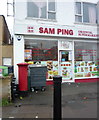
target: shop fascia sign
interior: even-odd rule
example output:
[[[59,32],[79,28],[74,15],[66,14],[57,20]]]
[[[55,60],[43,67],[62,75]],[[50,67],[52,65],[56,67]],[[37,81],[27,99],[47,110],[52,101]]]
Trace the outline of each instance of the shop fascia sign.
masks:
[[[93,32],[91,31],[83,30],[79,30],[78,32],[78,36],[82,36],[93,37],[99,37],[99,34],[93,34]]]
[[[99,34],[97,34],[97,28],[95,29],[91,28],[93,29],[81,27],[79,28],[75,27],[77,28],[73,27],[65,26],[51,26],[37,25],[38,26],[34,25],[28,25],[16,24],[15,29],[15,34],[22,34],[37,35],[42,35],[53,36],[68,37],[73,37],[88,38],[93,38],[97,39],[98,36],[99,38]]]
[[[27,27],[27,32],[30,33],[37,33],[35,32],[36,30],[38,34],[42,34],[53,35],[68,35],[73,36],[74,34],[74,33],[73,29],[64,29],[58,28],[44,27],[38,27],[38,31],[34,28],[36,27],[30,26]]]
[[[38,27],[34,26],[35,27],[31,26],[28,26],[27,28],[27,32],[30,33],[37,34],[41,35],[39,34],[46,35],[53,35],[51,36],[55,35],[58,36],[62,36],[77,37],[83,37],[87,38],[92,37],[90,38],[95,38],[99,37],[99,34],[97,34],[96,30],[93,34],[93,31],[89,29],[90,30],[82,29],[77,29],[76,27],[76,29],[72,27],[64,27],[60,28],[56,27],[51,27],[39,26],[41,27],[37,26]]]

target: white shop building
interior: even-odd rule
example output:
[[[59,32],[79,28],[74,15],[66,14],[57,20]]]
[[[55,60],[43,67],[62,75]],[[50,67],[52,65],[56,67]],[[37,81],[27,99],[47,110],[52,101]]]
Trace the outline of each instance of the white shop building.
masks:
[[[53,81],[53,76],[56,75],[61,75],[62,77],[62,81],[65,82],[80,82],[97,81],[99,76],[99,72],[98,63],[99,63],[98,50],[97,50],[99,45],[97,41],[99,36],[98,29],[98,16],[97,2],[91,3],[90,2],[78,1],[73,0],[70,2],[66,0],[61,1],[63,2],[58,1],[54,2],[56,0],[43,0],[45,1],[40,3],[40,0],[37,1],[33,0],[25,0],[21,2],[17,0],[15,0],[15,12],[14,35],[14,74],[18,81],[18,68],[17,64],[19,63],[26,62],[30,64],[37,64],[46,65],[48,70],[46,78],[47,83],[48,82]],[[90,16],[94,16],[94,18],[92,17]]]

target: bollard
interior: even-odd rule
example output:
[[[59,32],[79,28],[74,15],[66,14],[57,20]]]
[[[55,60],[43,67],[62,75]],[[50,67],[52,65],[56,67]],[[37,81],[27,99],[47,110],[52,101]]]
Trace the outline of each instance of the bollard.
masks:
[[[61,107],[61,87],[62,77],[60,76],[55,76],[53,77],[54,87],[54,95],[53,99],[54,97],[53,106],[53,120],[61,120],[61,116],[62,112]]]

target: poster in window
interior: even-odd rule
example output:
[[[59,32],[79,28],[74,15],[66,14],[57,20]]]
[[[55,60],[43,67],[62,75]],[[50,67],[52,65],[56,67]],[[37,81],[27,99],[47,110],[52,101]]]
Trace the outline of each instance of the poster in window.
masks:
[[[47,69],[51,71],[53,70],[53,61],[47,61]]]
[[[95,77],[99,76],[99,74],[98,67],[96,63],[92,61],[84,62],[86,61],[76,61],[75,64],[75,76],[76,78],[81,77],[86,77],[84,78],[89,77]]]
[[[58,71],[58,61],[53,61],[53,70]]]
[[[25,49],[25,60],[32,60],[32,50],[30,49]]]
[[[58,75],[58,61],[49,61],[45,62],[47,63],[48,77],[47,79],[53,79],[53,78],[54,75]]]
[[[65,78],[69,79],[72,79],[72,73],[71,62],[62,62],[61,65],[61,75],[63,79],[67,79]]]

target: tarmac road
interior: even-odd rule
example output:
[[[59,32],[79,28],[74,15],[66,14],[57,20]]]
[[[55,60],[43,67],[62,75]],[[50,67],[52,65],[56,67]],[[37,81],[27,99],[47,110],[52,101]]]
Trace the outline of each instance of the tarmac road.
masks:
[[[97,99],[98,101],[97,92],[97,83],[66,83],[62,84],[62,118],[97,118]],[[53,118],[53,85],[50,85],[46,86],[46,91],[42,92],[43,91],[33,92],[29,92],[28,95],[20,99],[19,100],[19,96],[12,105],[8,106],[2,107],[2,118]]]

